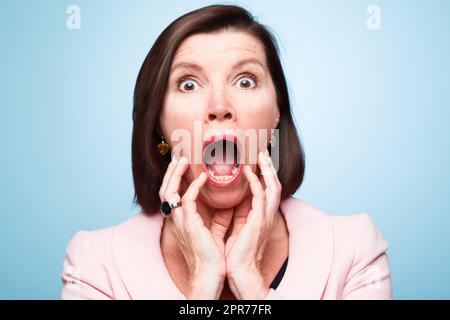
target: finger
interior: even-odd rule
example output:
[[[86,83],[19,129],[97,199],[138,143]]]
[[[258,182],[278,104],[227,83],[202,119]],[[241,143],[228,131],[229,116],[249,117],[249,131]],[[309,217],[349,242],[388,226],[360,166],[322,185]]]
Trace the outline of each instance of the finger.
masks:
[[[186,157],[182,157],[178,162],[173,170],[173,172],[167,183],[167,185],[163,195],[165,200],[176,202],[180,201],[181,199],[179,192],[182,177],[189,167],[188,162]]]
[[[163,196],[167,186],[168,181],[169,181],[174,169],[175,169],[177,164],[177,160],[176,156],[174,156],[168,166],[165,174],[164,175],[162,183],[160,188],[159,195],[162,202],[163,200]]]
[[[257,176],[254,174],[249,165],[244,165],[244,174],[249,182],[250,188],[253,196],[252,199],[252,206],[251,204],[252,209],[247,217],[247,221],[254,219],[262,222],[265,216],[265,206],[266,196],[263,188]]]
[[[273,218],[278,209],[281,193],[281,185],[270,157],[264,153],[260,153],[258,158],[259,162],[258,163],[261,169],[267,172],[271,172],[271,174],[262,175],[262,178],[266,187],[265,189],[266,199],[266,214]]]
[[[192,223],[192,219],[195,222],[199,222],[198,219],[202,217],[194,217],[196,214],[196,200],[200,189],[204,184],[207,180],[206,173],[202,172],[191,184],[181,199],[182,203],[182,208],[177,208],[174,210],[182,209],[182,214],[179,213],[172,216],[175,221],[174,221],[177,226],[180,230],[184,227],[184,223],[188,223],[188,224]],[[191,217],[191,221],[186,220]]]
[[[201,187],[205,184],[207,180],[207,176],[205,172],[202,172],[190,185],[187,190],[184,194],[182,198],[183,206],[188,213],[196,213],[197,211],[196,201]]]
[[[184,229],[193,232],[204,239],[205,236],[210,233],[205,224],[202,218],[198,212],[196,202],[201,188],[206,182],[208,178],[206,173],[202,172],[191,184],[183,196],[182,199],[184,211],[183,213],[184,221]]]
[[[260,168],[262,177],[263,176],[270,176],[277,175],[277,173],[271,162],[269,163],[268,159],[271,159],[266,148],[265,152],[259,152],[258,157],[258,164]]]

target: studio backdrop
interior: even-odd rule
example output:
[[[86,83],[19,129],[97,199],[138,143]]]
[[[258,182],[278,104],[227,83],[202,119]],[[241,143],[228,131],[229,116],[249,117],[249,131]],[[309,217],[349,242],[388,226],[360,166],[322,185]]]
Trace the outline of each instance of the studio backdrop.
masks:
[[[388,255],[392,273],[394,299],[450,299],[450,158],[450,85],[450,1],[400,1],[366,0],[334,1],[249,1],[225,2],[245,7],[273,32],[279,44],[280,55],[287,80],[295,122],[305,150],[306,166],[304,182],[294,195],[332,215],[349,215],[362,212],[369,213],[389,244]],[[185,13],[218,2],[206,1],[117,1],[95,0],[47,1],[1,0],[0,5],[0,147],[0,299],[59,299],[62,286],[61,275],[66,246],[77,230],[92,230],[118,224],[140,210],[133,202],[134,193],[131,166],[132,101],[135,82],[141,64],[157,37],[170,22]]]

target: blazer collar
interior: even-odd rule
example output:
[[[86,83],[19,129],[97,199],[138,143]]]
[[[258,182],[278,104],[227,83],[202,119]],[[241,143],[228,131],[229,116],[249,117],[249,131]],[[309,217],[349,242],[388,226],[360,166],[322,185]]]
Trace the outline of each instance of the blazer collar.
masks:
[[[291,196],[281,202],[280,207],[284,215],[289,230],[289,260],[284,276],[276,291],[282,296],[288,299],[320,299],[325,288],[333,259],[334,241],[333,227],[328,216],[324,213]],[[165,264],[160,247],[160,237],[164,219],[159,213],[148,216],[141,212],[115,228],[113,239],[113,256],[117,267],[124,283],[132,299],[186,299],[172,279]]]
[[[325,289],[333,260],[334,244],[334,229],[331,223],[329,216],[323,212],[291,196],[280,203],[280,208],[284,215],[287,225],[289,233],[289,258],[286,270],[282,280],[276,290],[279,295],[287,299],[302,300],[312,300],[321,299],[323,293]]]

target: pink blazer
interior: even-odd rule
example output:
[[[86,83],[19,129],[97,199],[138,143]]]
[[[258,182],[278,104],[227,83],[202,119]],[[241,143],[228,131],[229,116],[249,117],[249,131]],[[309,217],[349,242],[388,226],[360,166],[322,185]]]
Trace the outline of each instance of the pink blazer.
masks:
[[[271,289],[267,299],[392,299],[390,270],[386,253],[388,245],[380,232],[366,213],[349,216],[331,216],[291,196],[280,203],[280,207],[285,217],[289,233],[289,260],[283,279],[276,290]],[[164,218],[159,213],[148,217],[141,212],[119,225],[94,231],[78,231],[68,244],[62,275],[63,287],[61,295],[62,299],[186,299],[173,281],[164,263],[160,247],[160,236]]]

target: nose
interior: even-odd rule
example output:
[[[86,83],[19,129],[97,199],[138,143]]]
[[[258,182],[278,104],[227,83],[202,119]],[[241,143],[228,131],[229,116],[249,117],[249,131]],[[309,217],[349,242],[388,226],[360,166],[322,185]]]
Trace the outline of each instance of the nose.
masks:
[[[208,108],[207,113],[207,122],[218,121],[222,121],[226,120],[231,121],[235,119],[235,113],[228,101],[225,90],[220,89],[219,91],[215,91],[212,95]]]

